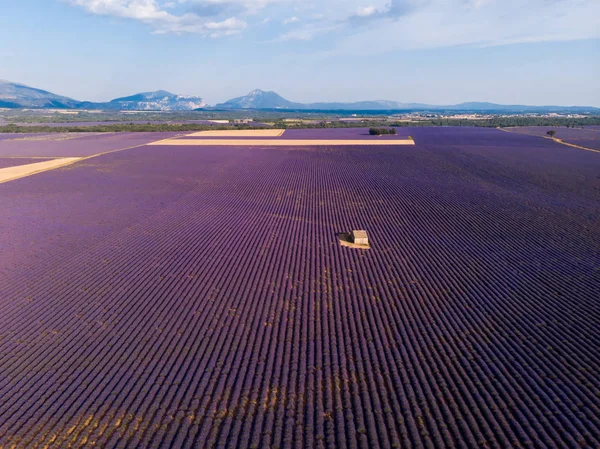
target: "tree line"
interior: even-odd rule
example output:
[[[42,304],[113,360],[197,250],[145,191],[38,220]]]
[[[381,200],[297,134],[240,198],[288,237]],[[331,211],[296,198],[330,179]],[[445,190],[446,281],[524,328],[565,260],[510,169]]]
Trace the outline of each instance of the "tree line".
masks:
[[[366,127],[380,129],[390,129],[396,127],[464,126],[469,127],[488,127],[492,128],[503,127],[536,126],[569,127],[575,128],[592,125],[600,125],[600,115],[586,118],[523,117],[499,117],[477,120],[439,118],[413,121],[396,121],[387,119],[358,122],[345,122],[333,120],[325,120],[318,123],[293,123],[277,120],[271,123],[273,128],[284,129],[309,129]],[[62,126],[47,126],[42,124],[29,126],[14,124],[0,126],[0,132],[9,133],[57,133],[80,132],[188,132],[210,130],[265,129],[265,125],[261,126],[242,124],[233,125],[201,124],[181,124],[155,123],[149,122],[144,124],[128,123],[121,122],[117,123],[112,122],[107,124],[84,126],[76,126],[66,123]]]

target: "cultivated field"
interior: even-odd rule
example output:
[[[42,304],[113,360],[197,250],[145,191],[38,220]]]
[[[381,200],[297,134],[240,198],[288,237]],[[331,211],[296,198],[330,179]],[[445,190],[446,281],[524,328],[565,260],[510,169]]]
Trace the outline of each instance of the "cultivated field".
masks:
[[[40,162],[54,158],[46,158],[48,157],[40,158],[36,158],[14,157],[4,158],[0,157],[0,169],[28,164]]]
[[[0,158],[8,156],[21,156],[32,157],[41,156],[64,157],[78,157],[89,156],[109,151],[142,145],[159,140],[178,136],[178,133],[132,133],[77,133],[75,138],[62,139],[53,134],[47,134],[39,136],[27,134],[12,134],[4,135],[0,132]]]
[[[171,140],[151,143],[148,145],[175,146],[252,146],[266,147],[273,146],[298,147],[329,146],[345,146],[354,145],[373,146],[392,145],[396,146],[405,145],[415,145],[413,140],[399,140],[394,141],[388,140],[373,140],[369,141],[361,140],[311,140],[305,139],[301,140],[279,139],[194,139],[180,138]]]
[[[242,448],[515,447],[600,447],[600,182],[600,155],[538,137],[490,129],[420,128],[405,131],[414,137],[415,146],[365,145],[285,147],[145,145],[110,153],[0,185],[0,447],[21,448],[238,447]],[[365,251],[340,246],[339,234],[366,228],[371,248]],[[339,131],[314,130],[303,133],[304,140],[351,140]],[[40,142],[36,154],[65,152],[53,142]],[[117,148],[99,139],[95,148]],[[84,146],[74,156],[90,154],[91,148]],[[123,149],[138,140],[127,137]]]
[[[279,130],[275,129],[267,130],[209,131],[198,132],[175,138],[151,143],[150,145],[191,146],[259,146],[263,147],[274,146],[302,147],[311,146],[338,146],[361,145],[414,145],[414,141],[406,136],[392,136],[393,138],[382,139],[378,136],[370,136],[367,129],[355,128],[342,130],[335,129],[327,130],[311,130],[307,129],[295,130]]]
[[[0,168],[0,183],[18,179],[27,176],[48,170],[66,166],[79,160],[82,158],[52,158],[50,159],[46,159],[41,161],[38,159],[34,161],[30,159],[29,163],[21,164],[13,164],[10,166],[4,168]],[[26,159],[21,161],[24,163]],[[2,162],[0,158],[0,165]]]
[[[563,141],[569,143],[600,151],[600,129],[592,127],[584,128],[549,127],[548,127],[539,126],[541,127],[530,127],[508,128],[510,131],[533,135],[548,137],[547,132],[551,130],[555,131],[556,133],[554,137]]]

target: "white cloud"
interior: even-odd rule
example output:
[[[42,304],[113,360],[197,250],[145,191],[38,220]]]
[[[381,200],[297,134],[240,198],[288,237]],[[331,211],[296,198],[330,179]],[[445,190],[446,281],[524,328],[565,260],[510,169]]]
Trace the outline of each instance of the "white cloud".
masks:
[[[214,30],[224,30],[241,29],[245,27],[245,22],[240,21],[234,18],[230,18],[220,22],[208,22],[204,25],[207,29]]]
[[[276,38],[266,42],[298,41],[310,41],[320,36],[332,33],[336,30],[339,30],[344,26],[339,23],[335,24],[325,23],[317,21],[284,33]]]
[[[360,7],[356,13],[357,17],[367,17],[372,16],[378,12],[377,8],[374,6],[370,6],[366,7]]]
[[[295,16],[291,17],[290,17],[283,20],[281,24],[286,25],[300,22],[299,18]]]
[[[491,46],[518,43],[600,38],[600,2],[593,0],[529,0],[525,3],[521,0],[394,0],[386,6],[371,6],[349,16],[349,23],[355,26],[354,31],[345,36],[335,51],[347,53],[382,51],[427,48],[436,48],[459,45]]]
[[[304,0],[65,0],[94,14],[137,20],[147,24],[157,33],[197,33],[214,37],[230,35],[262,26],[260,34],[272,32],[272,38],[266,41],[289,40],[310,40],[317,36],[329,33],[335,38],[324,40],[324,45],[336,46],[336,52],[378,51],[442,47],[454,45],[498,45],[525,42],[574,40],[600,37],[600,2],[596,0],[343,0],[308,1]],[[281,31],[281,25],[295,24],[293,31]]]
[[[222,10],[233,9],[240,11],[244,14],[257,14],[270,5],[281,3],[292,3],[297,0],[177,0],[179,4],[187,5],[192,9],[196,8],[201,10],[204,9]]]
[[[473,7],[478,8],[494,1],[495,0],[470,0],[470,3]]]
[[[170,13],[164,9],[173,9],[176,5],[171,1],[165,2],[161,5],[155,0],[69,0],[72,4],[79,6],[94,14],[137,20],[147,24],[153,28],[155,33],[161,34],[168,33],[197,33],[217,37],[230,35],[238,33],[246,27],[245,21],[232,17],[217,21],[208,20],[194,13],[187,12],[180,14]]]

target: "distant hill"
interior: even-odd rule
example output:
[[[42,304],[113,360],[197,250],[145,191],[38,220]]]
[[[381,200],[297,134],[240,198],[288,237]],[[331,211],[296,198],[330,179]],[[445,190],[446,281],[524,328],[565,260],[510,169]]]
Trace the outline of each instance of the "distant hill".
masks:
[[[200,96],[183,96],[174,94],[163,90],[141,93],[126,97],[114,99],[107,103],[82,102],[78,108],[87,109],[120,110],[169,111],[189,111],[206,107],[206,103]]]
[[[64,96],[57,95],[47,91],[30,87],[22,84],[0,80],[0,107],[5,108],[52,108],[61,109],[76,108],[80,102]]]
[[[257,89],[247,95],[235,98],[215,106],[216,109],[281,109],[302,110],[306,109],[325,110],[336,110],[353,109],[374,110],[397,109],[397,103],[384,101],[368,101],[356,103],[318,103],[306,104],[293,102],[286,99],[272,91],[265,91]]]
[[[394,101],[378,100],[373,101],[365,101],[348,103],[332,102],[328,102],[312,103],[303,105],[303,109],[324,110],[396,110],[404,108],[402,104]]]
[[[0,108],[77,109],[122,110],[171,111],[189,111],[205,107],[206,103],[200,96],[181,96],[163,90],[141,93],[134,95],[115,99],[105,103],[79,101],[43,90],[12,82],[0,80]]]
[[[559,112],[582,113],[596,113],[600,112],[600,108],[597,108],[589,106],[541,106],[519,105],[504,105],[486,102],[468,102],[456,105],[446,106],[429,106],[433,109],[464,111],[482,111],[516,113],[520,112],[525,113],[548,113]]]
[[[366,101],[346,103],[339,102],[297,103],[288,100],[274,92],[257,89],[244,96],[235,98],[215,106],[214,109],[286,109],[290,110],[365,111],[398,111],[402,110],[413,111],[448,111],[506,113],[547,113],[558,112],[581,113],[600,113],[600,108],[576,106],[541,106],[505,105],[483,102],[471,102],[454,105],[432,105],[417,103],[403,103],[385,100]]]
[[[275,92],[270,91],[268,92],[257,89],[244,96],[235,98],[234,98],[224,103],[216,105],[215,108],[222,109],[297,109],[304,108],[304,105],[286,100]]]
[[[600,108],[579,106],[540,106],[504,105],[482,102],[473,102],[442,106],[416,103],[402,103],[394,101],[382,100],[354,102],[349,103],[337,102],[299,103],[287,100],[275,92],[256,89],[247,95],[231,99],[225,103],[217,104],[213,109],[226,110],[245,109],[249,110],[332,111],[383,111],[462,112],[508,114],[523,113],[587,113],[600,114]],[[43,90],[12,82],[0,80],[0,108],[75,109],[142,111],[188,111],[207,108],[206,102],[200,96],[182,96],[162,90],[142,93],[114,99],[108,102],[99,102],[79,101]]]

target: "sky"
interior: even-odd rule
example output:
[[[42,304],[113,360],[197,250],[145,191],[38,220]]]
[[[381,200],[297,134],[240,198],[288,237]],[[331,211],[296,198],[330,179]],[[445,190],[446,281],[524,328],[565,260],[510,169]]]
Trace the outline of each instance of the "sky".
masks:
[[[467,101],[488,101],[505,104],[558,105],[586,105],[600,107],[600,0],[168,0],[0,0],[0,78],[33,86],[81,100],[103,101],[140,92],[164,89],[181,95],[200,95],[211,105],[245,94],[254,89],[272,90],[292,101],[302,102],[374,100],[378,99],[435,104],[454,104]]]

